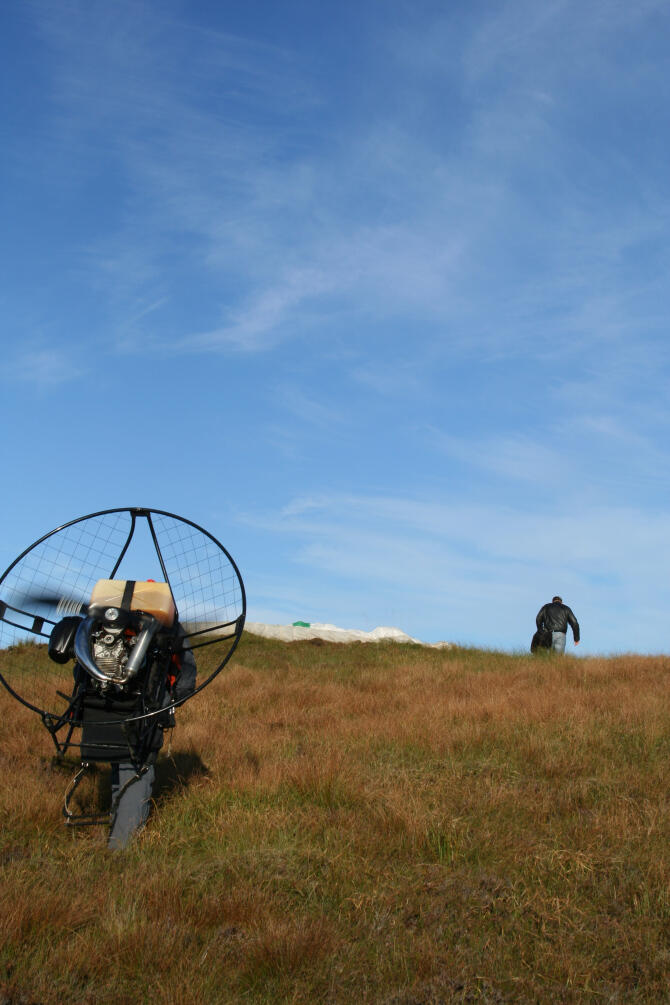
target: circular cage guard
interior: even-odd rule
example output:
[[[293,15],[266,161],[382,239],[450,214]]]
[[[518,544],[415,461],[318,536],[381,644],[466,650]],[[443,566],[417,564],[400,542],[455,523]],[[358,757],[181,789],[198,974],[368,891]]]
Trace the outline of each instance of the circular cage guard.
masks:
[[[47,643],[54,625],[67,615],[85,614],[95,585],[101,579],[155,580],[168,583],[177,609],[177,616],[192,650],[216,641],[219,663],[204,681],[200,681],[191,695],[172,705],[179,705],[204,689],[225,666],[241,637],[246,614],[246,597],[241,575],[231,555],[210,533],[187,519],[160,510],[130,507],[100,511],[64,524],[39,539],[17,557],[0,578],[0,680],[15,698],[44,717],[55,720],[67,713],[71,700],[73,663],[59,664],[46,659],[35,660],[33,651],[26,643]]]

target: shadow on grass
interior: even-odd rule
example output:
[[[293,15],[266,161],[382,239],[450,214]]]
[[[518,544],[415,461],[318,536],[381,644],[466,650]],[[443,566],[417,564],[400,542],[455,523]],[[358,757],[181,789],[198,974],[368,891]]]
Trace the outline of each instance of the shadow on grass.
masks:
[[[153,797],[156,802],[162,802],[169,799],[173,793],[188,787],[193,780],[207,776],[209,771],[197,753],[183,751],[158,758],[155,767],[155,780],[153,788]]]
[[[157,802],[168,801],[175,792],[187,788],[194,779],[205,777],[210,773],[198,754],[184,751],[159,757],[155,765],[155,779],[153,787],[153,799]],[[91,763],[71,799],[71,809],[78,814],[91,814],[103,816],[108,813],[111,807],[111,765],[105,762]],[[72,782],[82,763],[76,758],[54,758],[49,760],[43,759],[42,769],[49,775],[62,775]]]

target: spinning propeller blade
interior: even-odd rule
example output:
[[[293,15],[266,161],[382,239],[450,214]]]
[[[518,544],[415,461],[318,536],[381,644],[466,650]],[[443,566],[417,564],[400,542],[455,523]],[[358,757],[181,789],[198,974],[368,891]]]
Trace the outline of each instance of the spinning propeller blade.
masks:
[[[75,615],[86,614],[88,607],[88,602],[79,596],[72,594],[48,592],[35,589],[16,594],[16,606],[31,608],[35,605],[53,607],[57,618]]]

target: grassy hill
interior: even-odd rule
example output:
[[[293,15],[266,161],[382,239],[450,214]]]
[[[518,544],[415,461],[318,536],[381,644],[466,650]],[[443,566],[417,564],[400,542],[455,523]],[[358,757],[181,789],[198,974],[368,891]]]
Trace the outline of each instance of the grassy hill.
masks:
[[[457,649],[436,651],[415,646],[277,642],[245,636],[228,669],[178,714],[178,725],[159,760],[154,813],[139,840],[126,853],[107,853],[104,828],[67,829],[61,819],[62,795],[77,762],[56,765],[50,740],[37,718],[0,688],[0,1003],[119,1003],[302,1002],[432,1005],[443,1002],[660,1002],[670,1000],[670,889],[668,796],[670,779],[669,658],[632,656],[596,659],[539,657]],[[106,777],[99,771],[86,798],[103,803]],[[34,648],[35,659],[47,663],[44,648]],[[202,670],[215,655],[201,650]]]

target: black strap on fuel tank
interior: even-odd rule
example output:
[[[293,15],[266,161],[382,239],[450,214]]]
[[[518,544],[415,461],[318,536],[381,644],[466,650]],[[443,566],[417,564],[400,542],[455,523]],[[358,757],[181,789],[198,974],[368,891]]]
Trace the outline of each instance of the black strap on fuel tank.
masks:
[[[134,580],[128,580],[125,585],[120,607],[123,611],[130,611],[130,607],[136,583]]]

